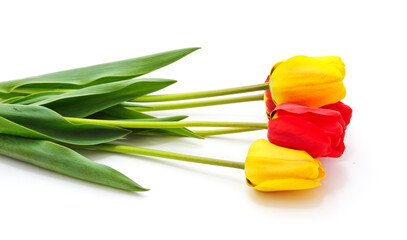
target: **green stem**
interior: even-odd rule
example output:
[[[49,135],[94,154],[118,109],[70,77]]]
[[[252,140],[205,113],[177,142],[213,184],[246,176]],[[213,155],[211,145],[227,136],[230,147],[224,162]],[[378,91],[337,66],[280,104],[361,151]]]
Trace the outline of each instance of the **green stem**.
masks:
[[[159,95],[152,95],[142,96],[134,99],[131,101],[138,102],[156,102],[169,101],[184,100],[202,98],[220,96],[233,94],[249,92],[256,91],[265,90],[269,89],[269,83],[264,83],[260,84],[252,85],[247,86],[232,88],[213,90],[184,93],[173,94]]]
[[[253,131],[262,130],[264,129],[254,128],[246,128],[240,127],[242,128],[235,128],[231,127],[229,128],[216,129],[204,130],[193,130],[192,132],[197,135],[202,137],[207,136],[219,135],[237,133]],[[146,132],[134,133],[136,134],[147,135],[152,136],[161,135],[154,132],[144,131]]]
[[[262,129],[250,128],[244,128],[240,127],[242,128],[227,128],[219,129],[201,130],[193,130],[194,133],[200,136],[205,136],[218,135],[235,133],[239,133],[244,132],[261,130]]]
[[[259,95],[247,96],[236,97],[220,99],[206,100],[202,101],[186,102],[178,103],[160,104],[150,105],[145,107],[139,106],[141,105],[136,106],[132,103],[122,103],[121,105],[137,111],[152,111],[167,110],[180,109],[200,107],[227,104],[243,102],[263,100],[265,95],[260,94]]]
[[[113,126],[121,127],[126,128],[172,128],[195,127],[237,127],[261,129],[268,129],[267,123],[240,122],[226,122],[204,121],[179,121],[175,122],[161,121],[147,122],[149,121],[136,121],[114,120],[107,120],[93,119],[77,118],[65,117],[65,119],[73,123],[82,124],[95,124]]]
[[[85,148],[105,151],[122,153],[131,154],[135,154],[149,156],[164,158],[184,161],[205,164],[220,166],[228,167],[233,168],[244,169],[245,164],[242,162],[229,161],[225,160],[210,158],[196,156],[176,153],[169,152],[158,150],[149,149],[130,146],[123,145],[107,144],[101,144],[99,145],[95,145],[85,146]]]

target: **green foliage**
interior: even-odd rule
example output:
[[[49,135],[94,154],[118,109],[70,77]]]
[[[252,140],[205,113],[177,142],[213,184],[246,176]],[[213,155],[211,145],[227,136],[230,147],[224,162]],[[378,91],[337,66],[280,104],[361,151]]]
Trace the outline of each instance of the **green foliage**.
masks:
[[[145,74],[170,64],[176,61],[198,49],[199,48],[185,48],[136,58],[91,66],[52,73],[16,80],[1,82],[0,85],[0,93],[8,93],[18,89],[20,91],[40,89],[76,89],[88,86],[112,82],[134,78]]]
[[[121,128],[108,126],[88,124],[74,124],[69,122],[57,113],[47,108],[39,106],[33,106],[10,104],[0,104],[0,133],[24,137],[49,140],[59,142],[77,145],[90,145],[103,143],[113,141],[125,136],[131,132]]]
[[[117,82],[107,83],[88,87],[50,97],[42,101],[34,103],[33,105],[45,106],[59,113],[64,116],[71,117],[85,117],[133,98],[136,96],[141,96],[164,88],[176,82],[175,80],[163,79],[131,79]]]
[[[0,105],[0,154],[24,161],[49,170],[69,176],[91,182],[129,191],[148,191],[121,173],[107,166],[91,161],[66,146],[77,147],[101,144],[121,139],[132,132],[145,132],[202,138],[186,128],[168,129],[127,129],[110,126],[90,124],[73,124],[63,117],[70,117],[83,118],[92,115],[101,118],[107,117],[119,120],[172,122],[182,120],[188,116],[175,116],[159,118],[127,109],[123,106],[124,102],[159,90],[177,82],[173,80],[156,78],[136,78],[172,63],[198,49],[199,48],[185,48],[136,58],[58,72],[0,83],[0,97],[2,101]],[[141,108],[145,109],[149,107],[135,104]]]
[[[68,148],[50,141],[31,139],[1,134],[0,135],[0,154],[8,156],[61,174],[87,181],[129,191],[145,191],[149,190],[142,187],[121,173],[108,166],[96,163],[88,159],[74,151]]]

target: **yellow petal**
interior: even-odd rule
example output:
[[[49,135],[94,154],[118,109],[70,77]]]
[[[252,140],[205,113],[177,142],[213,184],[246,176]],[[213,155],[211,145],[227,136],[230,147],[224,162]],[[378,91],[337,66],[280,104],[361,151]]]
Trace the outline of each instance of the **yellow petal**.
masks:
[[[299,179],[278,179],[274,180],[271,180],[263,182],[257,185],[253,185],[248,180],[247,184],[251,187],[257,190],[262,191],[268,192],[275,191],[280,191],[297,190],[308,189],[316,187],[322,185],[317,181],[313,180]]]
[[[326,63],[327,64],[331,65],[338,69],[341,73],[344,78],[345,76],[345,64],[343,63],[341,58],[337,56],[321,56],[317,57],[311,57],[313,58]]]
[[[346,95],[346,91],[342,81],[344,77],[344,68],[341,68],[337,58],[331,57],[325,57],[314,58],[303,56],[296,56],[283,62],[276,67],[270,78],[270,88],[274,101],[278,104],[289,102],[314,107],[320,107],[324,105],[335,103],[343,99]],[[328,64],[328,59],[331,64]]]
[[[260,156],[261,157],[265,156],[269,158],[276,158],[290,160],[298,160],[303,161],[314,162],[314,158],[313,158],[308,154],[304,151],[300,150],[296,150],[282,147],[271,143],[264,139],[259,139],[253,143],[249,149],[249,156],[250,154],[254,157]]]
[[[275,145],[263,139],[259,139],[251,145],[245,164],[245,174],[252,184],[257,185],[269,180],[282,179],[288,179],[292,178],[299,179],[306,179],[310,180],[317,179],[321,176],[321,171],[323,171],[319,162],[304,151],[286,148]]]
[[[280,64],[284,62],[285,61],[279,61],[281,62],[277,62],[276,65],[275,63],[270,72],[270,76],[274,71]]]
[[[312,58],[321,61],[325,63],[333,66],[339,70],[342,74],[344,78],[345,76],[345,65],[340,57],[336,56],[318,56],[316,57],[310,57]],[[286,60],[278,62],[272,67],[270,74],[272,74],[277,67],[282,63]]]

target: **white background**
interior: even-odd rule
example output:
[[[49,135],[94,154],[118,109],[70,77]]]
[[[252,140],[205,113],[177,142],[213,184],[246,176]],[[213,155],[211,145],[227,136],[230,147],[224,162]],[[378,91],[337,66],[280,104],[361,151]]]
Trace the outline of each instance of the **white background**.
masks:
[[[0,1],[0,69],[2,81],[145,55],[185,47],[202,47],[202,49],[171,65],[145,76],[175,79],[179,82],[163,91],[171,93],[214,89],[262,83],[275,62],[296,55],[339,55],[346,64],[345,84],[348,94],[344,101],[354,109],[354,115],[348,129],[345,142],[348,149],[340,159],[321,159],[327,174],[320,187],[307,191],[272,193],[260,193],[246,186],[244,171],[161,159],[105,153],[81,152],[94,161],[112,166],[152,191],[141,193],[129,193],[69,178],[5,157],[0,157],[0,239],[323,239],[351,239],[377,237],[389,239],[405,239],[406,195],[406,153],[405,95],[407,40],[405,33],[407,18],[403,1],[149,1],[38,1]],[[204,139],[141,137],[132,143],[138,146],[204,156],[243,161],[252,142],[260,138],[266,138],[266,130],[249,133],[233,134]],[[190,120],[223,120],[265,122],[264,104],[255,102],[154,113],[158,116],[185,114],[190,115]]]

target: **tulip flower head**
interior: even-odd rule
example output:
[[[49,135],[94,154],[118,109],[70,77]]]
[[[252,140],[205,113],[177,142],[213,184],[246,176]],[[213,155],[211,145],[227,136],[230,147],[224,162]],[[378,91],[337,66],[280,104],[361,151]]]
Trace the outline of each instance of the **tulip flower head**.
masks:
[[[319,57],[296,56],[278,63],[272,68],[270,76],[270,88],[271,94],[276,105],[284,103],[294,103],[312,107],[320,107],[326,105],[335,103],[343,99],[346,94],[346,90],[343,84],[343,80],[345,75],[345,70],[344,65],[340,58],[335,56]]]
[[[259,139],[251,145],[245,163],[245,172],[247,185],[261,191],[276,191],[297,190],[313,188],[321,185],[318,181],[326,176],[321,164],[318,160],[313,158],[304,151],[286,148],[275,145],[263,139]]]
[[[352,109],[341,102],[319,108],[314,108],[301,105],[288,103],[280,104],[274,111],[273,117],[268,124],[268,138],[270,142],[280,146],[300,150],[304,150],[313,157],[340,157],[343,153],[345,149],[344,138],[346,128],[350,121]]]

